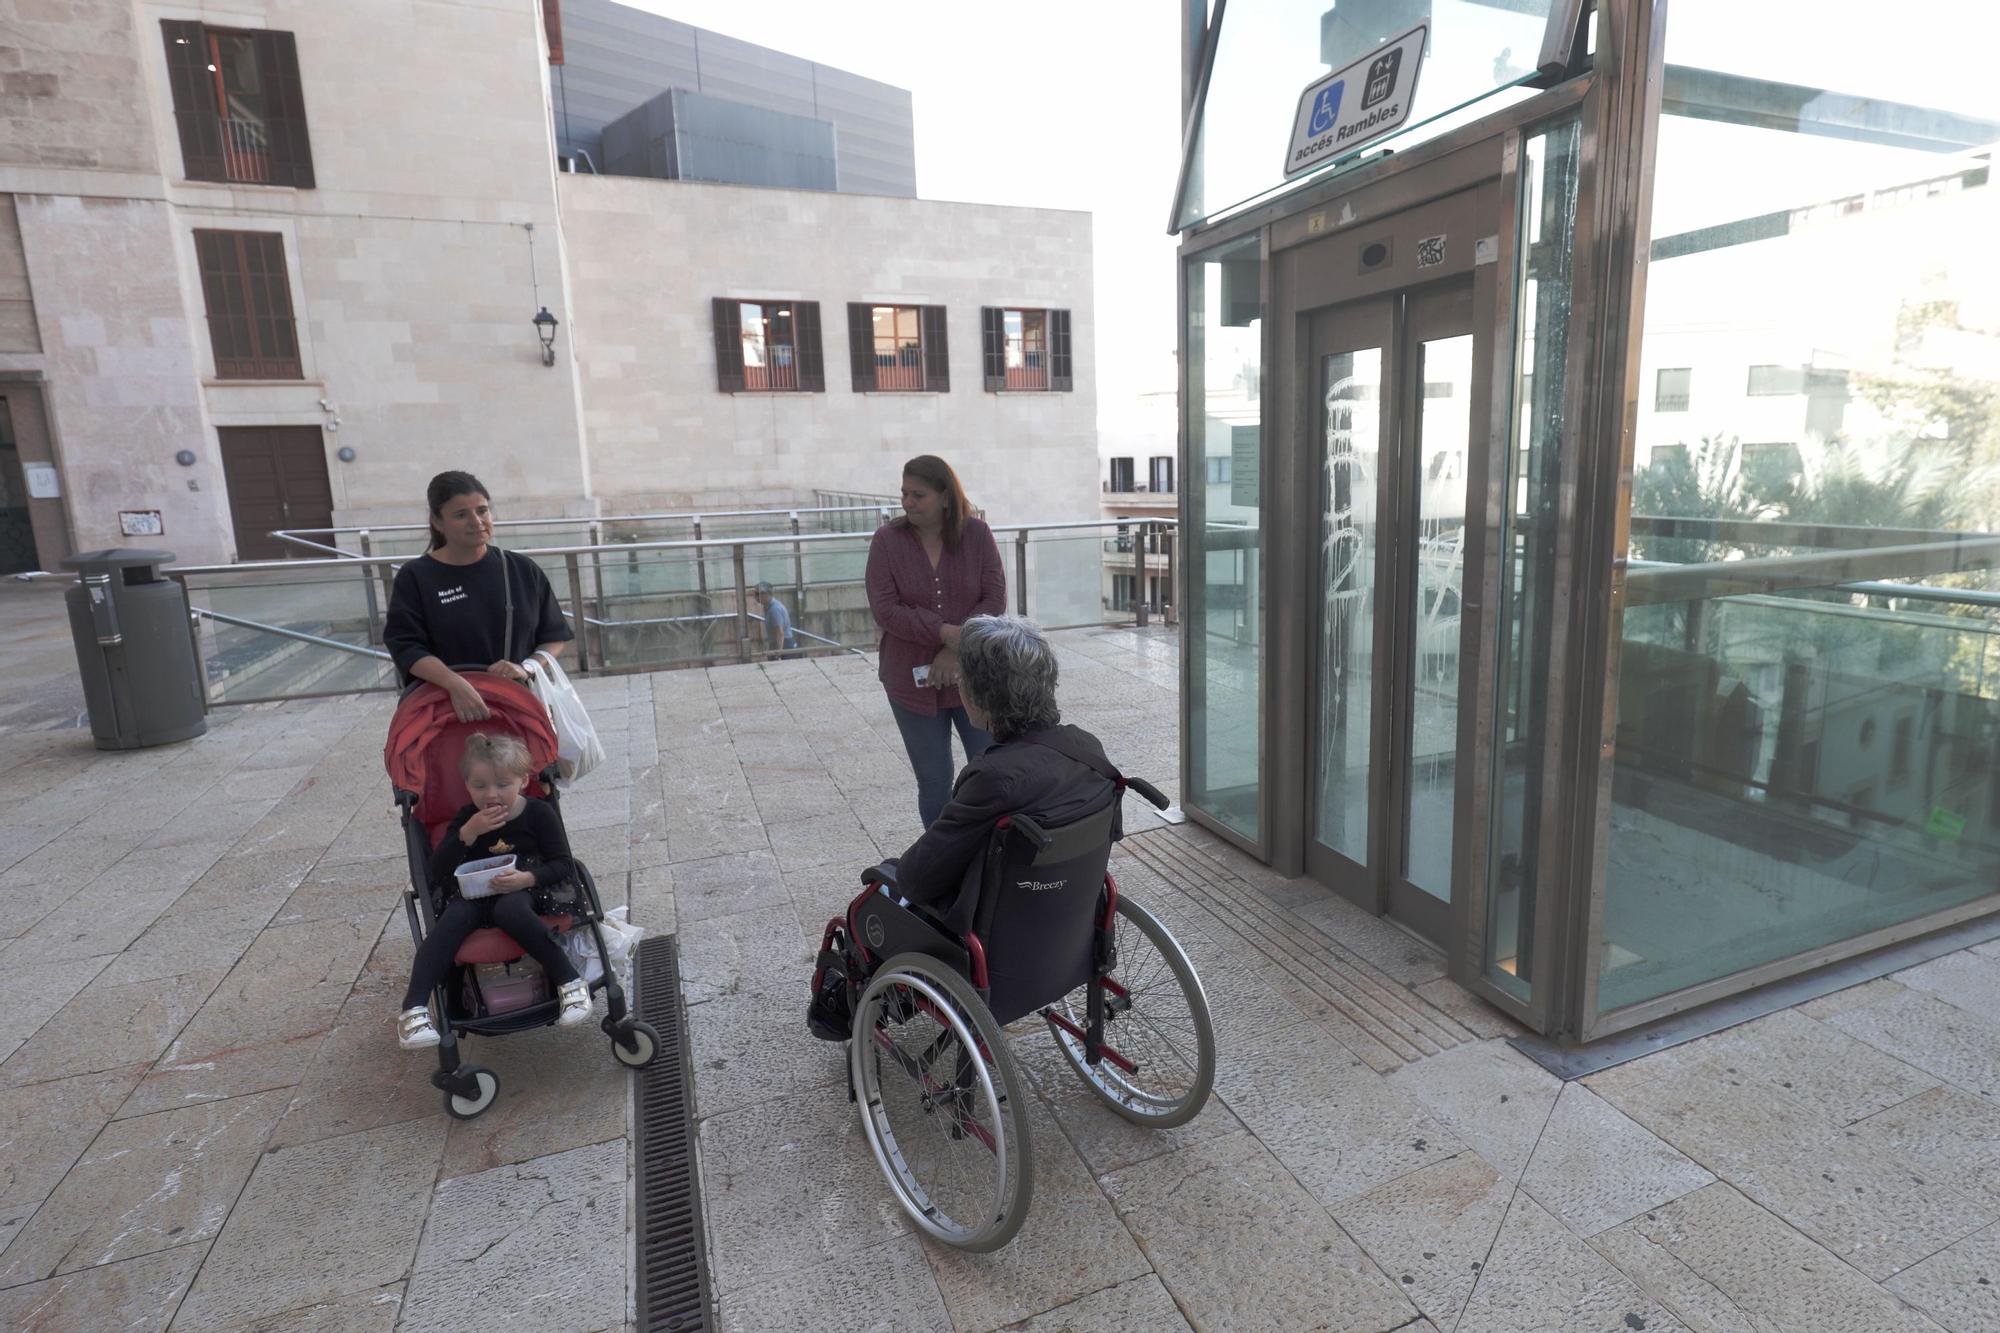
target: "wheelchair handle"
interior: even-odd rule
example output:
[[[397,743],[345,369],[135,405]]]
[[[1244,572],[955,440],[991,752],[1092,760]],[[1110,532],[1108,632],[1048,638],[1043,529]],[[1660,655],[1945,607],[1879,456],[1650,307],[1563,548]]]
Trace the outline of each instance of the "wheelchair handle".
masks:
[[[1039,823],[1030,816],[1023,814],[1015,814],[1002,819],[1002,823],[1021,832],[1027,837],[1038,852],[1046,849],[1052,844],[1052,839]]]
[[[1124,784],[1130,789],[1135,791],[1157,808],[1163,810],[1167,809],[1171,803],[1155,786],[1143,779],[1127,777]]]

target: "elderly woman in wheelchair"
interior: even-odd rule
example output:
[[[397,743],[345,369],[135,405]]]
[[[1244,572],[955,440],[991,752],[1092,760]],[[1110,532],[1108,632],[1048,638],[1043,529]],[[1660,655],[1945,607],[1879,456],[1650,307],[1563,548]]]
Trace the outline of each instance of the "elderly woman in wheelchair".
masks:
[[[996,743],[961,771],[945,811],[903,856],[863,872],[864,890],[825,929],[808,1017],[815,1036],[848,1042],[850,1096],[858,1103],[866,1137],[899,1203],[922,1233],[966,1250],[990,1251],[1011,1241],[1031,1206],[1033,1167],[1025,1084],[1003,1028],[1022,1036],[1045,1026],[1068,1065],[1110,1110],[1138,1124],[1164,1128],[1185,1123],[1203,1108],[1214,1077],[1214,1040],[1204,992],[1179,944],[1151,914],[1121,894],[1107,870],[1112,843],[1122,837],[1122,794],[1129,788],[1164,809],[1168,802],[1151,784],[1118,773],[1093,735],[1059,721],[1056,655],[1035,625],[1016,617],[968,618],[959,645],[960,689],[973,723],[992,733]]]

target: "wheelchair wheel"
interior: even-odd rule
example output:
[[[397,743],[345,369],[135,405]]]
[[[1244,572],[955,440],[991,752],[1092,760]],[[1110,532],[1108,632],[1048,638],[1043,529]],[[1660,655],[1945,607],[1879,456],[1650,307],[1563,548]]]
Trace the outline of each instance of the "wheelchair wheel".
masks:
[[[1164,1129],[1186,1123],[1202,1110],[1213,1085],[1216,1046],[1205,994],[1181,946],[1158,920],[1123,894],[1117,901],[1116,964],[1109,978],[1125,989],[1123,998],[1106,988],[1104,1043],[1137,1065],[1129,1072],[1106,1057],[1093,1067],[1087,1060],[1083,1041],[1051,1021],[1049,1028],[1064,1056],[1085,1084],[1118,1115],[1141,1125]],[[1087,1028],[1087,988],[1079,988],[1051,1008],[1080,1028]]]
[[[854,1087],[867,1139],[901,1206],[922,1232],[956,1248],[977,1252],[996,1250],[1013,1238],[1027,1214],[1032,1194],[1033,1165],[1025,1105],[1026,1087],[998,1026],[969,983],[948,966],[921,954],[898,954],[876,970],[857,1004],[849,1052]]]

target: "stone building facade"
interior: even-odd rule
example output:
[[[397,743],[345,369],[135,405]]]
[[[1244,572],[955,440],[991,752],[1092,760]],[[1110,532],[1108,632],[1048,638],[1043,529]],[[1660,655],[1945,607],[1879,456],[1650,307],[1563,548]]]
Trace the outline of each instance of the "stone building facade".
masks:
[[[122,0],[15,0],[0,61],[0,355],[0,517],[46,568],[74,548],[163,545],[191,564],[279,555],[269,529],[417,520],[425,479],[448,466],[479,471],[511,516],[585,515],[746,501],[796,505],[814,490],[893,491],[897,461],[918,449],[949,450],[990,510],[1018,519],[1087,518],[1095,507],[1090,228],[1088,215],[810,192],[559,174],[548,62],[551,30],[536,0],[236,0],[227,6]],[[763,392],[717,379],[716,299],[741,296],[819,303],[824,391]],[[950,344],[950,391],[854,392],[849,302],[943,307]],[[1073,374],[1068,392],[988,392],[982,364],[982,312],[1011,305],[1067,312]],[[542,307],[558,320],[549,365],[531,320]]]

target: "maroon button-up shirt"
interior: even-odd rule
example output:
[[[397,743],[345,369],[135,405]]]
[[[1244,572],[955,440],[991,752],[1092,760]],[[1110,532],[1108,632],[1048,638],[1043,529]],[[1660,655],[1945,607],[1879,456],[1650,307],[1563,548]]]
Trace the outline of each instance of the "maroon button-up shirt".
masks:
[[[1007,580],[992,530],[980,519],[967,518],[957,550],[946,549],[934,570],[915,530],[896,522],[879,528],[871,541],[865,580],[873,616],[881,630],[878,674],[891,701],[923,715],[934,716],[938,710],[962,706],[958,690],[916,686],[912,673],[917,666],[929,664],[944,645],[940,630],[945,625],[960,625],[972,615],[1005,613]]]

